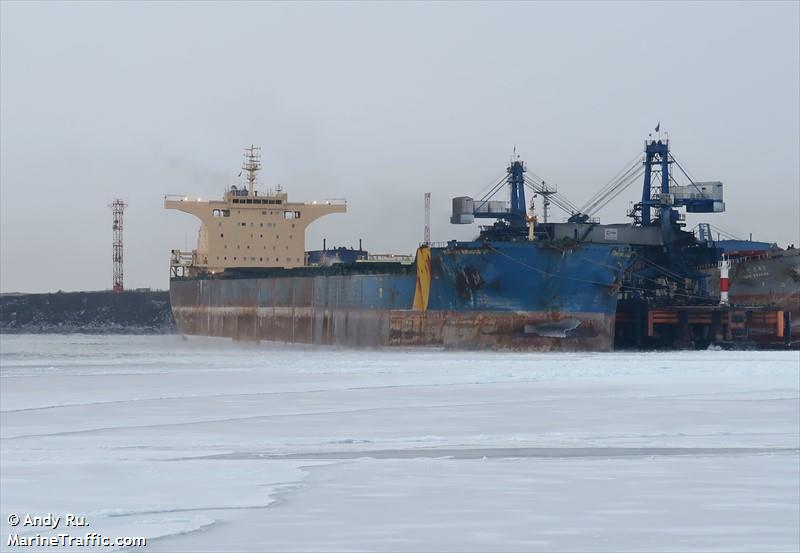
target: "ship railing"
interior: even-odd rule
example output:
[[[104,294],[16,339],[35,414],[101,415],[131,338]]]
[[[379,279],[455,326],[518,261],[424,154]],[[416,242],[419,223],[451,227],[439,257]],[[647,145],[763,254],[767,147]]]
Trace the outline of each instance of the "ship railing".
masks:
[[[750,261],[769,258],[768,254],[765,252],[764,254],[758,255],[735,257],[727,258],[731,266]],[[720,261],[715,263],[710,263],[698,265],[698,269],[707,269],[718,268],[720,265]]]
[[[357,262],[391,262],[410,263],[414,261],[414,256],[405,254],[390,254],[370,254],[364,259],[357,260]]]
[[[172,264],[177,265],[182,265],[187,266],[194,265],[197,256],[196,251],[189,252],[185,252],[177,249],[171,251],[172,259]]]
[[[321,201],[323,202],[317,202],[332,205],[346,205],[348,201],[344,198],[327,198]]]
[[[184,252],[180,250],[171,250],[170,271],[171,277],[180,277],[187,276],[188,270],[197,265],[197,251],[188,252]]]

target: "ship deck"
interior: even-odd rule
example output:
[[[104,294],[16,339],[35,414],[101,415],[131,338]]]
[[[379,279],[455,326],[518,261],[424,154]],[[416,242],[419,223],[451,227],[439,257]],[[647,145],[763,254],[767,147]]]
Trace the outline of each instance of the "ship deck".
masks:
[[[309,266],[290,268],[273,267],[259,268],[250,268],[244,267],[227,269],[220,273],[205,273],[194,276],[172,276],[170,281],[217,280],[229,280],[236,279],[304,277],[344,275],[399,275],[412,274],[416,272],[416,265],[399,262],[364,262],[360,261],[355,263],[339,263],[328,266]]]

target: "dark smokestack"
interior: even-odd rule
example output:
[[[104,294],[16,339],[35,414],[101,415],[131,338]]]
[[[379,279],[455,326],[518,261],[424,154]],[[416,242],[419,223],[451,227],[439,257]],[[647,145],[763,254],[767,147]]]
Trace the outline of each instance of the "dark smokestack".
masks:
[[[326,240],[327,239],[323,238],[323,251],[327,250],[326,249]]]
[[[362,246],[362,239],[359,239],[359,250],[361,251],[363,249]]]

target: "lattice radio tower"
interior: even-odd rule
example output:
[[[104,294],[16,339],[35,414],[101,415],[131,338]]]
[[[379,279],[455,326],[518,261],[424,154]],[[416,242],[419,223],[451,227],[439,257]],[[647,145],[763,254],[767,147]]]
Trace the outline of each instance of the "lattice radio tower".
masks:
[[[425,216],[424,239],[424,244],[429,246],[430,242],[430,205],[431,193],[427,191],[424,196],[425,200]]]
[[[129,205],[120,199],[116,199],[110,204],[113,214],[113,223],[112,227],[113,231],[112,260],[113,258],[113,292],[122,292],[124,288],[123,255],[123,219],[124,209]]]

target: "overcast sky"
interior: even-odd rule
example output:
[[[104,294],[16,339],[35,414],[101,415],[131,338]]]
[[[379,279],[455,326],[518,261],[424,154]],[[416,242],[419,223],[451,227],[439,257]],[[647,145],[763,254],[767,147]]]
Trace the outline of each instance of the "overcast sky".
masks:
[[[473,237],[478,227],[449,225],[450,198],[476,194],[504,171],[514,145],[533,172],[556,184],[566,197],[581,205],[635,156],[658,121],[670,134],[673,153],[697,180],[723,180],[728,213],[688,216],[689,227],[704,219],[741,237],[800,244],[800,14],[798,2],[619,3],[319,4],[150,2],[65,4],[3,1],[0,14],[0,288],[3,292],[105,289],[111,287],[111,211],[107,206],[116,196],[125,199],[125,287],[167,288],[169,249],[194,247],[199,223],[190,215],[162,209],[164,193],[220,198],[225,186],[236,183],[243,147],[252,143],[263,146],[262,187],[283,184],[293,201],[347,197],[349,213],[323,218],[309,228],[306,248],[363,242],[369,251],[412,253],[423,234],[423,193],[432,192],[432,239]],[[628,205],[640,192],[638,183],[600,213],[603,222],[623,222]]]

